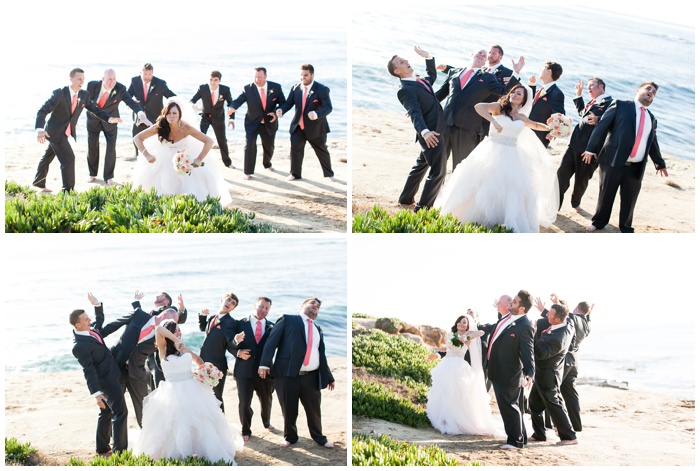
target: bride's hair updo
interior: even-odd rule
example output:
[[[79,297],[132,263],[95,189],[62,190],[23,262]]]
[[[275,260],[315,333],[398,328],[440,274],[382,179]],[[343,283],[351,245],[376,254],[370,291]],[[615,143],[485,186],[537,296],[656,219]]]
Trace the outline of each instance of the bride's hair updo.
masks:
[[[459,324],[463,318],[464,319],[468,317],[466,315],[462,315],[458,317],[453,326],[451,329],[452,332],[455,333],[457,332],[457,324]]]
[[[163,109],[161,113],[158,117],[156,121],[158,138],[160,142],[166,141],[175,142],[169,139],[171,129],[169,124],[166,118],[167,115],[173,107],[177,108],[180,120],[182,117],[182,111],[178,104],[174,102],[169,102]]]
[[[167,356],[173,354],[180,357],[181,353],[175,348],[174,342],[168,338],[166,338],[166,350],[165,359],[167,359]],[[177,328],[177,324],[175,321],[168,319],[161,324],[162,326],[175,335]]]
[[[510,97],[514,92],[516,90],[520,88],[524,89],[524,94],[522,103],[520,105],[520,109],[526,105],[528,96],[527,91],[523,85],[519,84],[511,89],[507,94],[498,99],[498,102],[501,107],[501,113],[509,117],[511,112],[513,108],[510,102]]]

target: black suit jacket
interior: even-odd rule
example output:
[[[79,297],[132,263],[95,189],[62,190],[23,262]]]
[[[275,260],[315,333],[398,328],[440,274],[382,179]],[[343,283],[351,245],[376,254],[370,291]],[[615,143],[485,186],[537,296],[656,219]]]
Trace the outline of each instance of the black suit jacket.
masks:
[[[330,92],[329,88],[315,80],[307,95],[306,104],[304,110],[304,133],[308,139],[314,139],[330,132],[326,116],[332,112],[332,104],[330,98]],[[303,87],[300,83],[296,83],[291,89],[286,100],[279,108],[285,113],[295,106],[295,113],[290,126],[290,134],[294,133],[299,124],[302,109]],[[308,112],[315,111],[318,117],[315,121],[308,118]]]
[[[120,117],[119,110],[119,103],[123,101],[135,114],[143,110],[141,106],[133,100],[127,91],[126,87],[118,81],[110,92],[102,110],[112,117]],[[90,81],[87,86],[87,90],[90,98],[96,105],[99,101],[102,85],[102,81]],[[92,112],[88,110],[87,117],[88,126],[91,123],[96,123],[99,118]],[[117,123],[104,123],[105,129],[116,129]]]
[[[524,376],[533,377],[535,368],[533,352],[534,328],[526,315],[515,321],[509,320],[503,330],[492,344],[490,358],[488,362],[488,379],[510,388],[518,388]]]
[[[571,326],[572,338],[565,360],[565,366],[576,366],[579,347],[583,340],[587,337],[590,332],[590,316],[571,312],[568,314],[567,321]],[[537,333],[540,333],[551,325],[547,318],[548,309],[544,309],[541,315],[542,317],[537,322]]]
[[[247,111],[244,120],[244,125],[247,138],[251,138],[263,120],[265,129],[270,136],[274,135],[278,128],[278,119],[273,120],[267,113],[273,113],[285,103],[286,99],[280,84],[273,82],[267,81],[268,90],[266,97],[266,105],[264,109],[263,108],[258,87],[253,83],[244,86],[242,93],[233,101],[232,108],[238,110],[243,103],[247,103]],[[304,123],[306,128],[308,123]]]
[[[286,314],[279,318],[272,330],[263,350],[260,366],[271,367],[270,374],[274,377],[297,377],[303,363],[306,350],[306,339],[304,323],[300,315],[290,315]],[[328,365],[325,353],[324,335],[320,328],[316,325],[320,334],[319,351],[320,364],[319,369],[319,389],[323,389],[330,383],[335,381]],[[272,364],[272,357],[277,350],[274,364]]]
[[[177,95],[169,89],[165,81],[154,76],[150,83],[146,99],[144,101],[143,86],[143,82],[141,76],[137,76],[132,78],[128,92],[140,105],[143,109],[148,119],[154,124],[156,119],[160,115],[164,106],[164,98],[168,98]]]
[[[615,168],[624,167],[633,148],[636,137],[636,106],[634,101],[627,101],[615,100],[603,115],[600,121],[593,132],[585,150],[597,154],[599,163],[605,164]],[[651,119],[651,130],[640,169],[640,177],[643,173],[649,155],[658,170],[666,167],[659,148],[656,132],[657,126],[656,118],[649,112]],[[645,125],[649,125],[648,121]]]
[[[536,371],[535,376],[535,380],[538,384],[548,388],[554,388],[560,385],[562,381],[565,358],[570,346],[573,335],[573,325],[567,321],[564,327],[544,333],[544,331],[536,334],[534,340],[534,350]]]
[[[150,320],[152,316],[144,311],[139,307],[135,305],[135,309],[130,313],[104,326],[100,331],[105,338],[125,325],[125,328],[120,338],[111,348],[112,353],[119,367],[122,371],[126,371],[127,362],[133,367],[143,366],[148,356],[156,351],[154,337],[148,340],[139,345],[138,340],[143,326]]]
[[[51,142],[57,142],[64,136],[69,123],[71,126],[71,134],[74,139],[76,138],[76,128],[78,120],[84,107],[93,113],[100,119],[106,122],[112,117],[97,106],[90,98],[89,93],[85,90],[79,90],[78,94],[78,98],[75,110],[71,114],[71,106],[72,104],[71,93],[68,86],[59,89],[54,90],[51,96],[38,111],[35,124],[35,129],[45,128],[45,131],[50,135],[46,138]],[[46,122],[46,115],[51,114],[47,124]]]
[[[596,126],[585,123],[582,119],[574,129],[570,138],[569,146],[577,156],[583,153],[585,150],[591,135]],[[581,118],[584,118],[589,115],[594,115],[600,119],[604,113],[613,101],[612,97],[609,96],[597,102],[587,110],[585,108],[586,105],[581,97],[575,97],[574,103]]]
[[[103,391],[109,388],[119,384],[120,370],[110,351],[103,342],[101,343],[91,336],[78,335],[74,331],[74,344],[72,352],[82,367],[90,394],[94,394],[99,391]],[[91,329],[98,333],[104,321],[104,316],[101,304],[95,308],[96,319],[91,326]]]
[[[199,327],[206,335],[200,351],[200,357],[206,362],[210,362],[218,368],[225,374],[228,369],[228,365],[226,355],[227,351],[235,356],[235,346],[234,339],[237,328],[237,321],[228,314],[219,317],[218,322],[212,329],[208,329],[215,314],[208,317],[199,315]]]
[[[446,130],[445,118],[443,109],[435,95],[432,86],[437,76],[434,59],[426,60],[426,66],[429,77],[419,77],[428,85],[429,89],[418,81],[410,80],[400,80],[401,85],[397,93],[397,97],[406,110],[416,131],[416,141],[420,143],[421,147],[425,150],[427,146],[420,132],[426,129],[439,133],[443,137]]]
[[[493,95],[501,96],[520,81],[514,78],[509,85],[504,85],[494,74],[486,73],[482,70],[477,70],[462,90],[460,83],[460,76],[465,69],[461,68],[451,69],[445,81],[435,94],[439,102],[447,98],[444,109],[447,126],[454,126],[476,132],[481,132],[483,118],[475,111],[474,106],[479,103],[485,102]]]
[[[533,121],[547,124],[546,123],[552,114],[560,113],[565,115],[565,99],[564,94],[555,83],[533,104],[529,117]],[[548,140],[545,137],[550,131],[535,131],[535,133],[543,143],[548,144]],[[533,102],[537,91],[537,87],[531,86],[533,93]]]
[[[236,357],[233,375],[238,378],[251,378],[257,376],[263,350],[274,324],[265,318],[262,322],[263,332],[262,338],[258,344],[255,340],[255,333],[250,323],[251,315],[238,320],[237,327],[235,333],[245,332],[245,337],[243,341],[236,346],[236,350],[250,350],[250,357],[246,360]]]
[[[190,101],[194,103],[201,99],[202,101],[202,115],[208,116],[213,124],[219,125],[226,122],[226,117],[224,109],[224,102],[230,108],[232,108],[232,95],[229,87],[224,85],[219,84],[219,96],[216,104],[212,106],[211,91],[208,84],[202,84]]]

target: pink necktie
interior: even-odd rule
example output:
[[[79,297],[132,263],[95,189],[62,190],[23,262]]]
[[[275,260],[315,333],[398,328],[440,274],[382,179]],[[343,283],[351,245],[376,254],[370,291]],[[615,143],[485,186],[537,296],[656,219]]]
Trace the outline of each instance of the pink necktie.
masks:
[[[308,336],[306,353],[304,358],[303,365],[306,366],[309,364],[312,349],[313,339],[313,325],[311,319],[307,319],[308,325]]]
[[[464,74],[463,75],[460,80],[460,85],[462,89],[464,88],[469,79],[472,75],[474,71],[474,69],[471,69]]]
[[[266,108],[266,97],[264,92],[264,88],[260,88],[260,96],[262,104],[263,110],[264,112]]]
[[[595,103],[596,103],[596,99],[593,99],[586,105],[584,109],[584,114],[583,112],[584,116]]]
[[[103,108],[107,100],[109,93],[107,90],[106,92],[102,94],[98,103],[99,108]]]
[[[262,337],[262,325],[260,320],[258,320],[257,323],[255,333],[255,337],[256,343],[259,343]]]
[[[535,97],[534,102],[537,102],[539,99],[541,95],[544,90],[544,87],[543,87],[539,89]]]
[[[492,71],[491,67],[489,67],[486,72],[489,73],[493,72]]]
[[[497,335],[502,329],[505,325],[511,316],[509,315],[505,317],[497,327],[496,331],[495,331],[490,340],[487,352],[487,360],[490,359],[490,354],[492,345]]]
[[[640,117],[639,125],[634,145],[630,155],[631,159],[635,157],[643,135],[645,120],[645,107],[640,107],[641,112]]]
[[[212,91],[211,93],[211,97],[212,105],[213,107],[216,103],[215,96],[215,92]]]
[[[210,323],[209,327],[207,331],[207,335],[213,329],[219,317],[218,313],[217,315],[214,316],[214,317]]]
[[[551,332],[552,328],[551,326],[549,327],[543,331],[541,335],[547,334]]]
[[[420,83],[431,93],[433,93],[431,89],[428,84],[427,84],[425,80],[422,79],[417,77],[416,80]]]
[[[97,340],[100,344],[104,344],[103,342],[97,333],[91,330],[89,332],[91,336]]]
[[[144,83],[143,92],[144,102],[145,102],[147,98],[148,88],[148,84],[146,83]]]
[[[71,118],[76,108],[77,102],[77,93],[75,93],[72,98],[71,107]],[[69,119],[68,127],[67,127],[66,131],[66,135],[67,137],[71,136],[72,132],[71,124]]]
[[[304,131],[304,115],[305,105],[307,98],[308,87],[304,87],[304,90],[302,100],[302,107],[300,124],[300,128]]]

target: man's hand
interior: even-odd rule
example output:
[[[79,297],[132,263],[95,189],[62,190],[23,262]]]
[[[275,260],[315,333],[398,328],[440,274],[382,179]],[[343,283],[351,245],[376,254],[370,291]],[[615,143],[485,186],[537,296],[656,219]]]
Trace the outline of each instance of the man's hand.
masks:
[[[184,302],[183,299],[182,294],[179,294],[178,297],[178,309],[180,312],[184,312],[185,308]]]
[[[583,120],[586,124],[593,125],[597,125],[599,121],[598,117],[592,114],[587,114],[583,119]]]
[[[121,118],[111,117],[110,119],[109,117],[108,123],[113,124],[118,123],[122,123],[122,119]]]
[[[329,391],[333,391],[334,389],[334,381],[333,383],[329,383],[328,385],[328,389]]]
[[[247,360],[251,357],[249,349],[242,349],[244,350],[239,350],[237,354],[237,358],[244,359],[242,360]]]
[[[537,310],[539,310],[541,313],[545,308],[545,306],[540,297],[536,297],[534,300],[534,304]]]
[[[229,117],[234,114],[237,110],[235,109],[230,108],[227,110],[227,114]]]
[[[553,302],[551,303],[559,304],[559,300],[558,296],[554,293],[553,293],[551,294],[550,295],[550,300]]]
[[[231,129],[234,130],[235,130],[235,124],[233,120],[229,120],[229,124],[228,124]]]
[[[90,302],[93,306],[98,306],[101,304],[99,300],[90,292],[88,292],[87,295]]]
[[[210,313],[208,309],[209,308],[204,308],[200,311],[200,315],[207,317],[208,317]]]
[[[258,373],[260,378],[264,379],[266,378],[269,371],[269,369],[267,368],[259,368]]]
[[[138,301],[144,297],[144,293],[139,291],[140,290],[136,290],[134,296],[134,300]]]
[[[148,119],[145,113],[145,112],[142,111],[137,113],[138,119],[141,124],[144,124],[150,127],[152,124]]]
[[[589,152],[584,152],[582,155],[582,159],[584,163],[588,164],[591,163],[592,159],[597,159],[597,155],[593,153]]]
[[[95,397],[97,404],[99,408],[104,409],[107,407],[106,403],[106,399],[104,395],[101,394]]]
[[[518,62],[512,61],[513,67],[514,72],[518,74],[519,74],[525,64],[524,56],[520,56]]]
[[[318,118],[317,113],[314,111],[310,111],[308,114],[309,119],[312,120],[317,120]]]
[[[658,169],[656,172],[657,176],[659,173],[664,177],[668,177],[668,173],[666,168],[661,168],[663,169]]]
[[[423,135],[424,141],[425,139],[426,145],[430,148],[436,148],[439,142],[437,135],[438,137],[440,134],[436,132],[432,131],[429,131]]]
[[[534,75],[533,75],[529,78],[528,85],[533,86],[535,86],[537,82],[537,77]]]
[[[526,381],[525,388],[530,388],[532,385],[532,378],[529,376],[525,376]]]
[[[277,117],[280,118],[283,116],[283,113],[281,109],[277,109],[276,112]]]
[[[584,84],[583,81],[579,80],[575,86],[575,91],[577,95],[577,97],[581,97]]]
[[[245,336],[245,332],[241,332],[234,337],[236,344],[239,344],[244,340]]]
[[[270,122],[272,123],[276,121],[277,118],[275,113],[271,112],[266,114],[268,115],[266,116],[270,116],[271,118]]]
[[[446,65],[444,64],[440,64],[436,66],[436,70],[439,71],[444,72],[446,68]]]
[[[46,138],[50,137],[48,133],[46,131],[40,130],[42,131],[38,131],[37,136],[37,141],[42,144],[45,143],[46,139]]]
[[[414,48],[414,50],[417,54],[426,59],[430,57],[430,54],[426,51],[425,51],[421,48],[419,46],[415,45]]]

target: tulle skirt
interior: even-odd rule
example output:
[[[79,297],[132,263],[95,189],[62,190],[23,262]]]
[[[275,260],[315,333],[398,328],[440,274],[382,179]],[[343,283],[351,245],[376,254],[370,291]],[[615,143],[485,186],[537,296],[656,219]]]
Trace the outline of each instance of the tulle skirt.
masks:
[[[442,433],[456,435],[487,435],[496,437],[505,436],[501,417],[491,415],[490,397],[486,391],[483,373],[480,369],[474,369],[461,357],[448,357],[442,359],[431,372],[432,380],[432,386],[428,393],[427,410],[427,415],[434,428]]]
[[[524,129],[514,146],[495,142],[489,136],[477,146],[472,153],[457,166],[450,179],[440,192],[434,205],[441,208],[441,214],[452,214],[463,223],[471,222],[488,226],[503,225],[517,232],[539,232],[539,226],[546,227],[556,221],[559,199],[554,162],[540,142],[529,129]]]
[[[165,458],[184,459],[193,455],[215,462],[221,459],[234,462],[235,452],[243,449],[243,437],[229,425],[211,388],[192,378],[183,381],[162,381],[156,390],[152,392],[144,399],[143,416],[143,428],[133,449],[135,454],[145,453],[154,459]]]

